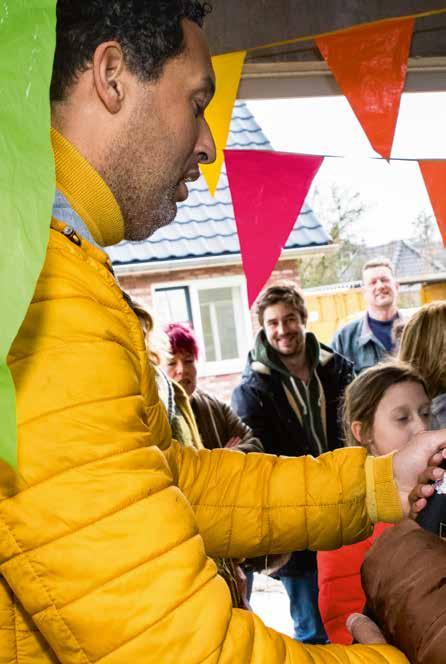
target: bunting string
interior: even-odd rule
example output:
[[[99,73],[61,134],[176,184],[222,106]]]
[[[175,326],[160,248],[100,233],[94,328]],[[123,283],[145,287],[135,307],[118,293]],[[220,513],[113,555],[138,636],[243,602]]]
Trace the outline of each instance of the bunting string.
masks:
[[[325,156],[260,150],[225,150],[225,162],[239,241],[243,267],[247,282],[248,300],[250,308],[270,276],[278,260],[299,215],[310,187],[325,158]],[[417,160],[443,241],[446,245],[446,204],[443,194],[446,177],[446,160]]]
[[[216,138],[217,158],[214,165],[201,168],[210,192],[214,196],[217,187],[223,162],[223,153],[229,131],[230,109],[236,97],[245,58],[249,53],[310,40],[314,41],[367,136],[372,147],[379,156],[369,158],[397,162],[412,161],[420,163],[420,158],[391,157],[392,148],[402,93],[404,88],[410,47],[416,18],[446,14],[446,8],[438,9],[364,23],[342,29],[273,42],[241,51],[212,57],[217,81],[217,97],[220,88],[220,99],[216,98],[205,116]],[[323,154],[322,158],[339,158],[342,156]],[[444,160],[435,158],[429,161],[439,163]],[[317,156],[300,154],[300,158]],[[351,58],[353,51],[357,56]]]
[[[223,163],[223,153],[229,132],[232,107],[237,95],[245,59],[249,53],[305,41],[313,40],[327,64],[373,147],[382,159],[390,160],[402,92],[404,90],[410,46],[416,18],[446,14],[446,7],[439,9],[415,13],[407,16],[387,18],[363,23],[347,28],[288,39],[215,56],[212,59],[217,81],[217,92],[205,115],[214,136],[217,150],[215,163],[208,165],[202,165],[200,169],[206,180],[210,192],[213,197],[217,188]],[[350,56],[351,52],[357,53],[353,60]]]
[[[345,28],[341,28],[331,31],[306,35],[256,46],[245,49],[246,53],[252,53],[259,51],[266,50],[283,46],[292,45],[301,42],[305,42],[336,35],[343,32],[352,31],[368,26],[394,22],[409,19],[417,19],[430,17],[432,16],[446,14],[446,7],[439,9],[383,19],[379,19],[375,21],[361,23]]]

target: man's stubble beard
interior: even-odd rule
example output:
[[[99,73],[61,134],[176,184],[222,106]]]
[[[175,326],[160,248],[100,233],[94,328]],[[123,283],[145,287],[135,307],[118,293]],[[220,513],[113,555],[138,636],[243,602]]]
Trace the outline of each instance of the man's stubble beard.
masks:
[[[278,354],[282,357],[289,360],[298,357],[305,349],[305,335],[296,342],[295,349],[289,352],[284,353],[277,349]]]
[[[120,206],[123,214],[125,225],[125,238],[130,241],[141,241],[149,237],[159,229],[171,223],[174,219],[176,215],[177,209],[175,202],[176,186],[171,186],[170,189],[164,189],[164,192],[154,191],[151,195],[148,191],[146,196],[140,196],[137,190],[131,191],[129,188],[121,199]]]
[[[169,224],[174,220],[177,211],[176,196],[178,182],[167,181],[168,169],[165,164],[175,163],[171,148],[166,141],[154,140],[149,160],[145,147],[148,139],[138,141],[139,126],[136,122],[134,127],[129,126],[109,147],[103,161],[104,166],[101,174],[113,193],[121,210],[125,227],[125,239],[132,241],[140,241],[147,238],[160,228]]]

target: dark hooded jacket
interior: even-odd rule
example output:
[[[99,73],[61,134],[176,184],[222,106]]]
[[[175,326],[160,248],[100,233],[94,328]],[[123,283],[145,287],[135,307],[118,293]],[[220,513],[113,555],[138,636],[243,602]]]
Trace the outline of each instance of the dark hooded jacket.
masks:
[[[320,454],[344,446],[339,411],[345,389],[354,377],[353,365],[345,358],[319,342],[311,332],[306,333],[307,362],[311,375],[308,386],[292,375],[282,362],[280,357],[267,341],[263,329],[256,337],[253,349],[248,356],[248,362],[240,384],[235,389],[232,398],[232,407],[263,444],[265,452],[278,455],[297,456],[309,454],[316,457]],[[316,570],[316,553],[308,551],[292,554],[290,562],[279,570],[278,576],[296,576],[307,570]]]

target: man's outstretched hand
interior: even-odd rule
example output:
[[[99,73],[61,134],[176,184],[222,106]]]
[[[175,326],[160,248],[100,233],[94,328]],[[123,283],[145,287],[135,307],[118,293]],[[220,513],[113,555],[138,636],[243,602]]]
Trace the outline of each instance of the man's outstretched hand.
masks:
[[[238,436],[232,436],[226,443],[224,447],[230,449],[232,449],[236,447],[242,442],[242,438]]]
[[[355,642],[366,645],[379,644],[385,644],[386,640],[383,634],[377,625],[368,617],[362,614],[354,613],[347,618],[346,627],[351,634]]]
[[[393,461],[394,478],[398,488],[403,510],[405,516],[415,515],[414,506],[420,499],[421,501],[418,505],[418,511],[427,504],[422,499],[431,495],[431,491],[429,482],[433,479],[441,479],[445,471],[438,467],[446,458],[446,429],[419,433],[404,447],[395,453]]]
[[[418,478],[418,483],[409,495],[410,509],[410,518],[416,519],[419,513],[423,510],[427,503],[427,500],[434,494],[434,485],[433,483],[442,478],[442,469],[438,468],[439,465],[445,461],[443,451],[440,451],[432,456],[428,466]]]

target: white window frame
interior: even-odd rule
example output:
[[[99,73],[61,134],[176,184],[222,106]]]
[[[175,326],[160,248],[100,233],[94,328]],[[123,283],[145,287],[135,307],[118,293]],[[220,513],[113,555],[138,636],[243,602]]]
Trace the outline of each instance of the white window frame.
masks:
[[[252,345],[253,331],[249,307],[245,277],[241,275],[203,279],[197,278],[192,281],[177,281],[161,282],[151,285],[152,301],[156,302],[154,295],[157,290],[167,288],[185,287],[189,288],[189,294],[195,333],[200,349],[199,361],[197,365],[198,375],[203,377],[237,373],[244,369],[248,353]],[[234,313],[236,324],[237,344],[239,348],[240,357],[228,360],[205,361],[204,354],[204,337],[199,298],[199,292],[217,288],[238,288],[240,294],[239,311],[235,310]]]

